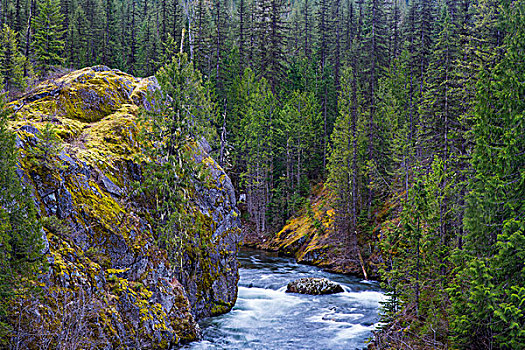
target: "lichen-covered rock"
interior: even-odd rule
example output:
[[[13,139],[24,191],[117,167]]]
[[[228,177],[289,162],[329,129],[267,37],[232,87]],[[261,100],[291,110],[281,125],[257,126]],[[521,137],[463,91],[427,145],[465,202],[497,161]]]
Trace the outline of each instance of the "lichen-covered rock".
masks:
[[[236,257],[239,243],[238,212],[230,179],[200,145],[195,146],[195,160],[204,163],[211,177],[204,183],[195,183],[194,211],[187,215],[200,215],[208,223],[200,236],[185,244],[185,264],[177,269],[168,263],[166,252],[158,248],[150,224],[151,216],[146,198],[136,192],[134,182],[142,180],[141,164],[137,162],[141,155],[141,148],[137,138],[137,118],[140,106],[149,109],[156,102],[146,99],[146,92],[160,88],[154,78],[141,79],[101,65],[73,72],[53,81],[45,82],[21,99],[10,104],[15,113],[10,125],[17,135],[17,146],[22,150],[19,173],[24,182],[33,186],[35,203],[42,216],[56,216],[59,220],[49,222],[44,226],[49,268],[41,278],[44,291],[42,301],[26,300],[26,321],[41,331],[27,337],[25,345],[30,348],[40,346],[34,342],[47,341],[57,346],[64,339],[52,338],[53,331],[68,329],[70,337],[101,348],[132,348],[149,349],[168,348],[180,343],[196,339],[200,333],[196,318],[229,311],[235,302],[237,291],[238,269]],[[53,124],[60,138],[58,154],[47,155],[45,164],[36,162],[31,149],[43,143],[43,131],[47,122]],[[66,314],[79,319],[72,321],[62,316]],[[84,309],[90,312],[76,313]]]
[[[344,291],[342,287],[338,284],[325,278],[316,278],[310,277],[308,278],[301,278],[292,282],[288,283],[286,292],[291,293],[296,293],[316,295],[321,295],[339,293]]]

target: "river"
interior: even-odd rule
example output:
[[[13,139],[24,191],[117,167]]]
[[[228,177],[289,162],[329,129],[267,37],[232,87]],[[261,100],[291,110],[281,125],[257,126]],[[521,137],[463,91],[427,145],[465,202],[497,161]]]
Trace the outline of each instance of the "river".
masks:
[[[355,277],[333,274],[316,267],[298,264],[292,258],[280,257],[260,251],[243,249],[239,254],[240,268],[239,290],[237,302],[232,311],[224,315],[207,319],[202,322],[203,340],[186,345],[185,349],[280,349],[352,350],[366,348],[366,341],[378,323],[380,302],[386,298],[375,282],[368,282]],[[341,284],[345,291],[337,294],[319,296],[285,293],[287,283],[302,277],[324,277]]]

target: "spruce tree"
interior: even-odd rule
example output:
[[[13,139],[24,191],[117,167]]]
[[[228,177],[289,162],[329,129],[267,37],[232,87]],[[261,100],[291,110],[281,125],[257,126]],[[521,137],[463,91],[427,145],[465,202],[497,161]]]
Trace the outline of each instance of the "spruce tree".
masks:
[[[22,184],[16,169],[18,152],[15,146],[15,135],[8,127],[7,122],[9,113],[5,103],[5,96],[0,94],[0,245],[0,347],[6,347],[12,333],[11,322],[13,317],[11,303],[17,298],[24,294],[32,285],[41,266],[42,233],[32,198],[30,189]]]
[[[38,14],[35,18],[33,24],[34,28],[33,45],[34,54],[37,61],[37,66],[40,70],[42,75],[45,75],[52,65],[60,65],[64,63],[63,53],[64,49],[64,43],[63,36],[64,32],[62,26],[63,16],[60,12],[60,5],[58,0],[41,0],[38,5]]]
[[[501,26],[508,34],[504,42],[505,55],[492,71],[484,70],[478,82],[473,122],[474,147],[472,157],[474,176],[470,183],[465,218],[466,233],[464,250],[458,253],[460,262],[464,262],[450,291],[453,311],[452,324],[455,344],[462,347],[521,348],[525,345],[525,316],[521,310],[525,297],[524,289],[525,279],[523,266],[525,235],[525,227],[523,215],[525,211],[525,185],[524,178],[525,161],[524,120],[525,67],[521,54],[525,48],[525,3],[520,2],[502,6]]]
[[[0,75],[3,79],[4,86],[6,90],[10,90],[15,87],[23,89],[25,85],[25,82],[23,69],[26,59],[19,51],[17,42],[16,33],[6,25],[4,24],[0,31]]]

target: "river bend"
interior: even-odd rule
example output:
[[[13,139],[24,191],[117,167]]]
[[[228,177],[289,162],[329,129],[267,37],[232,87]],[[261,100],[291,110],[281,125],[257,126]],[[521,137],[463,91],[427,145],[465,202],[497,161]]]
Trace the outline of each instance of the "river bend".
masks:
[[[366,342],[379,321],[378,313],[381,301],[386,298],[375,282],[364,281],[355,277],[333,274],[316,267],[298,264],[290,258],[280,257],[260,251],[243,249],[238,256],[241,263],[238,301],[230,313],[205,320],[201,324],[204,340],[187,345],[184,349],[227,349],[280,350],[285,349],[346,350],[366,348]],[[345,292],[337,294],[316,296],[285,293],[287,283],[302,277],[324,277],[339,283],[343,286]]]

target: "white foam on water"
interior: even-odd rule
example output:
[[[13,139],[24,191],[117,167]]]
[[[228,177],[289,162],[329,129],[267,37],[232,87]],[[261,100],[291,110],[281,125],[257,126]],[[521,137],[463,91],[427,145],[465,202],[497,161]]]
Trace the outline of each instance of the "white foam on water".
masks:
[[[285,314],[296,305],[306,302],[306,301],[291,294],[281,291],[271,290],[273,289],[239,287],[238,307],[235,311],[242,312],[237,316],[242,317],[243,321],[248,321],[251,319],[263,320],[268,319],[275,319],[276,316]]]
[[[381,292],[375,291],[363,291],[359,292],[345,292],[334,295],[341,297],[345,297],[354,300],[358,301],[361,306],[372,308],[378,308],[381,304],[383,302],[387,300],[387,296]]]
[[[360,324],[354,324],[353,326],[341,328],[336,334],[335,337],[331,338],[331,342],[335,343],[339,343],[345,340],[348,340],[353,338],[364,333],[369,332],[375,329],[375,325],[369,326],[364,326]]]
[[[348,292],[349,293],[353,292],[351,288],[345,285],[341,285],[344,291],[344,292]]]
[[[361,280],[359,283],[371,285],[376,286],[380,285],[379,284],[377,281],[369,280]]]
[[[307,320],[311,322],[322,323],[329,325],[336,325],[337,327],[348,326],[352,326],[355,324],[347,321],[353,321],[358,319],[364,317],[364,314],[355,313],[355,314],[342,313],[330,312],[324,312],[324,313],[311,316]]]

